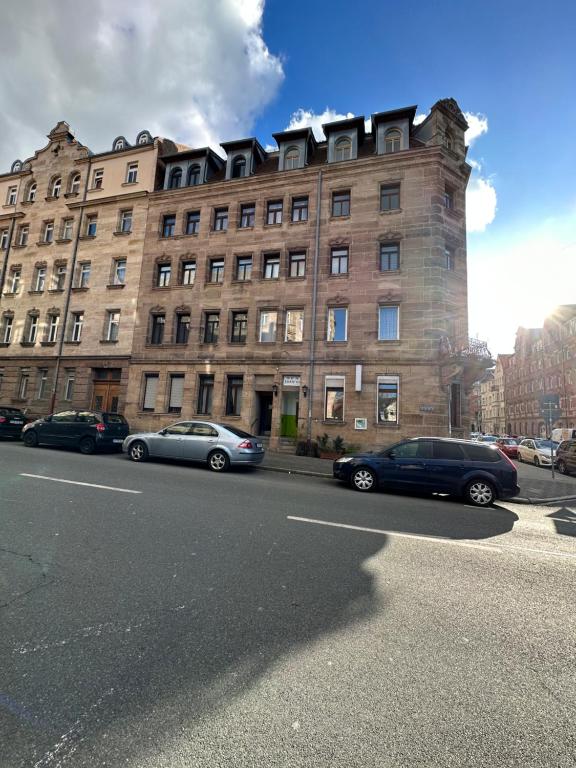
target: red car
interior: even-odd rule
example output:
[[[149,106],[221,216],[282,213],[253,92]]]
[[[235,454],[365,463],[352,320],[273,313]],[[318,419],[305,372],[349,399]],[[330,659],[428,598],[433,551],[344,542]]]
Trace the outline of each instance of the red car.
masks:
[[[515,439],[511,438],[499,438],[495,444],[504,454],[510,458],[517,459],[518,457],[518,445]]]

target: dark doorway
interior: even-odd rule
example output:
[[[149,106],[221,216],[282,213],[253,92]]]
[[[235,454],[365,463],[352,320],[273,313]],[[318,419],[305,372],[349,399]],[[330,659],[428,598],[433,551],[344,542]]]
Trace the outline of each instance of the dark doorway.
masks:
[[[258,416],[258,435],[270,435],[271,430],[272,418],[273,397],[272,392],[258,392],[257,394],[259,407]]]

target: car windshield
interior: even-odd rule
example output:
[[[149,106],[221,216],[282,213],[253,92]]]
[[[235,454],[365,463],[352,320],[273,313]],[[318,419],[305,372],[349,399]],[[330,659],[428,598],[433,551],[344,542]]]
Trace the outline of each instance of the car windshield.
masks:
[[[511,438],[505,438],[498,441],[505,445],[517,445],[517,441]]]
[[[544,448],[551,449],[549,448],[555,449],[558,447],[559,443],[549,440],[544,440],[540,439],[535,441],[536,447],[540,449]]]

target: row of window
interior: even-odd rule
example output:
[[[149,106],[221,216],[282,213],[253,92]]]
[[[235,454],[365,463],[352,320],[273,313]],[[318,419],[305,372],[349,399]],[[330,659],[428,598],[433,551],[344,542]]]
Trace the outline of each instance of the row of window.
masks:
[[[36,385],[35,390],[31,390],[32,380],[32,368],[21,368],[19,374],[14,395],[17,399],[24,400],[33,397],[40,400],[45,399],[49,396],[50,392],[49,387],[49,368],[36,368]],[[73,400],[75,380],[75,368],[65,368],[64,373],[62,389],[62,396],[64,400],[70,401]],[[0,394],[3,390],[4,376],[3,369],[0,369]]]
[[[116,234],[128,234],[132,231],[133,215],[133,209],[124,209],[119,211]],[[39,243],[50,244],[54,241],[56,230],[55,220],[51,219],[42,222]],[[61,220],[58,232],[58,239],[64,241],[71,241],[73,236],[74,218],[68,217]],[[83,232],[84,237],[96,237],[98,220],[98,214],[89,214],[85,216]],[[29,242],[30,228],[29,224],[20,224],[16,232],[15,245],[19,247],[26,247]],[[0,250],[6,250],[8,245],[9,231],[6,227],[0,230]]]
[[[48,283],[48,267],[44,265],[37,265],[34,269],[30,291],[40,293],[46,290],[59,291],[64,291],[67,272],[67,263],[56,263],[53,268],[51,279]],[[92,266],[90,261],[81,261],[76,266],[73,288],[84,289],[89,287]],[[122,286],[126,281],[126,274],[127,260],[123,258],[112,259],[112,262],[109,285]],[[13,266],[8,274],[5,293],[19,295],[23,287],[22,276],[22,268]]]
[[[60,198],[63,188],[63,180],[61,176],[55,176],[48,182],[47,193],[47,200]],[[80,194],[81,174],[77,172],[73,172],[69,177],[66,186],[66,194],[73,196]],[[34,180],[30,180],[24,189],[23,202],[32,203],[36,201],[38,190],[38,183]],[[129,162],[126,167],[125,178],[125,184],[133,184],[137,183],[138,177],[138,162]],[[93,169],[90,189],[102,189],[104,178],[104,168]],[[13,185],[8,188],[7,192],[6,205],[16,205],[18,194],[18,185]]]
[[[399,413],[399,376],[376,376],[376,423],[381,424],[394,425],[398,423]],[[324,377],[324,421],[343,422],[345,417],[346,376],[342,375],[329,375]],[[244,381],[244,375],[228,374],[225,379],[224,415],[229,416],[242,416]],[[195,414],[212,417],[214,409],[214,396],[215,376],[211,374],[199,374],[197,379],[196,396],[194,402]],[[159,410],[171,413],[180,413],[185,404],[184,395],[185,373],[171,373],[168,378],[165,396]],[[144,377],[140,405],[142,411],[155,412],[158,407],[158,394],[160,378],[159,373],[145,373]]]
[[[304,309],[298,308],[283,310],[271,308],[259,310],[255,340],[261,343],[275,343],[281,339],[287,343],[304,342]],[[348,307],[327,307],[325,341],[332,342],[348,342]],[[399,305],[384,305],[378,307],[378,341],[399,341]],[[229,315],[227,341],[233,344],[245,344],[248,340],[248,310],[230,310]],[[221,311],[203,311],[200,332],[201,343],[210,344],[218,344],[221,336]],[[175,313],[172,336],[168,338],[168,343],[187,344],[189,340],[191,321],[191,312],[182,310]],[[148,343],[152,345],[160,345],[167,343],[166,326],[166,312],[152,312],[150,319]],[[280,324],[283,319],[283,332]]]
[[[40,339],[41,331],[40,314],[36,311],[32,311],[27,314],[22,334],[21,343],[27,346],[34,345]],[[117,342],[119,337],[120,315],[120,309],[108,309],[105,313],[102,341],[109,342]],[[51,311],[46,315],[41,342],[51,344],[57,342],[61,321],[60,311]],[[81,342],[84,320],[84,311],[76,311],[71,313],[68,325],[67,341],[77,343]],[[14,339],[14,316],[6,312],[2,317],[0,325],[0,344],[5,346],[11,344]]]

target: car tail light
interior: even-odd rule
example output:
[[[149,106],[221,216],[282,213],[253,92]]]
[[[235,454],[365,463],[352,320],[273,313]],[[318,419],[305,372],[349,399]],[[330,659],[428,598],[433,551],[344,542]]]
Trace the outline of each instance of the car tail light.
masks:
[[[501,455],[514,469],[516,472],[516,466],[510,458],[506,453],[500,449],[498,449],[498,451]]]
[[[2,416],[0,416],[0,423],[5,423],[7,421],[6,417]]]
[[[96,430],[99,432],[104,432],[106,429],[106,425],[102,423],[98,423],[97,425],[96,423]]]
[[[240,449],[251,449],[254,447],[252,442],[249,440],[243,440],[237,447]]]

